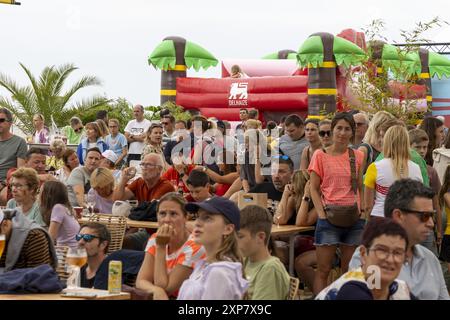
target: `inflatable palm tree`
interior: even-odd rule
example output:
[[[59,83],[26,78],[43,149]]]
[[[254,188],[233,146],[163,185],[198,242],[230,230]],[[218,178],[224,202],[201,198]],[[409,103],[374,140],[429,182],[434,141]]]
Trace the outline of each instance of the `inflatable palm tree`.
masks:
[[[352,42],[328,33],[321,32],[313,34],[303,43],[299,50],[297,57],[299,64],[303,67],[308,67],[308,114],[311,116],[320,116],[321,111],[328,113],[336,112],[337,95],[336,80],[336,67],[342,65],[349,67],[352,65],[359,65],[368,59],[367,55],[362,49]]]
[[[370,59],[377,65],[378,75],[386,70],[390,70],[394,75],[405,80],[409,79],[416,76],[418,79],[417,83],[426,86],[426,93],[427,107],[431,110],[432,102],[432,93],[431,78],[436,75],[439,79],[443,76],[450,77],[450,60],[441,55],[422,48],[418,50],[403,51],[399,48],[385,43],[381,41],[375,41],[369,44],[372,53]]]
[[[161,89],[160,93],[161,97],[160,101],[161,105],[167,101],[175,101],[176,97],[176,79],[179,77],[186,77],[186,69],[193,67],[197,72],[200,68],[207,69],[212,66],[217,66],[218,60],[212,54],[200,46],[192,42],[187,41],[183,38],[179,37],[166,37],[153,51],[149,57],[148,62],[156,68],[161,69]]]

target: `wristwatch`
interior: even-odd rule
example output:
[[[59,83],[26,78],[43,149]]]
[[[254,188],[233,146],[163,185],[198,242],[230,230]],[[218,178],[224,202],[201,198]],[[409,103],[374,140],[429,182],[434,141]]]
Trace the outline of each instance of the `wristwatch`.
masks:
[[[179,173],[179,177],[182,178],[184,177],[185,173]]]
[[[308,202],[310,201],[310,197],[306,196],[305,196],[301,199]]]
[[[203,170],[201,171],[206,172],[208,168],[207,167],[203,167]]]

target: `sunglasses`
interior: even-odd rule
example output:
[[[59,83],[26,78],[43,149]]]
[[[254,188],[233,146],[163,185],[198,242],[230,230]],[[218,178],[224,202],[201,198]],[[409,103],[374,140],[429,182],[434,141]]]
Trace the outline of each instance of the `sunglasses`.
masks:
[[[80,132],[84,129],[82,127],[80,128],[74,129],[75,132]]]
[[[89,242],[88,243],[92,241],[92,240],[96,238],[100,239],[100,237],[94,235],[88,234],[77,234],[75,237],[76,241],[80,241],[82,238],[85,242]]]
[[[330,137],[331,135],[331,131],[319,131],[319,136],[324,137],[326,135]]]
[[[408,213],[412,213],[416,215],[420,220],[420,221],[424,223],[426,222],[436,214],[436,210],[428,211],[420,211],[408,209],[399,209],[402,211]]]
[[[168,122],[161,122],[162,125],[168,125],[170,123]]]
[[[288,160],[290,159],[289,156],[285,155],[276,155],[271,158],[277,159]]]
[[[5,118],[0,118],[0,123],[8,122],[9,121]]]

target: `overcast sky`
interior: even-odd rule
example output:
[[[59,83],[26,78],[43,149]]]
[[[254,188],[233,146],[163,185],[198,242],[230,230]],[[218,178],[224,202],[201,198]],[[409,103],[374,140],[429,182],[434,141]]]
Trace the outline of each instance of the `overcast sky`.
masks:
[[[45,66],[73,63],[80,68],[69,79],[75,80],[84,74],[95,75],[101,79],[103,86],[79,92],[78,98],[94,93],[104,94],[111,98],[123,97],[134,103],[159,106],[160,72],[147,64],[148,56],[164,37],[174,35],[181,36],[204,47],[220,60],[234,58],[254,59],[282,49],[298,49],[302,43],[311,33],[323,31],[335,34],[346,28],[361,29],[375,19],[383,19],[387,29],[382,33],[390,40],[401,41],[400,29],[412,29],[417,21],[427,22],[436,16],[450,22],[450,0],[407,1],[382,0],[316,1],[291,0],[277,1],[255,1],[233,0],[220,1],[98,0],[21,0],[21,6],[0,5],[0,72],[10,76],[22,84],[26,84],[26,79],[19,65],[21,61],[37,75]],[[450,42],[450,28],[446,27],[428,32],[427,37],[435,41]],[[220,77],[220,64],[206,72],[187,71],[189,77]],[[7,93],[0,88],[0,94]]]

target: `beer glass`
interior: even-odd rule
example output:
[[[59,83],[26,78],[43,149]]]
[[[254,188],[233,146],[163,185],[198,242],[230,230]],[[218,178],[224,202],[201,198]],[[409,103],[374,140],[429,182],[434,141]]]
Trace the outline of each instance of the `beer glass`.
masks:
[[[83,248],[69,248],[66,257],[66,261],[68,268],[69,276],[67,280],[67,289],[76,289],[80,288],[80,271],[81,267],[87,263],[87,251]]]
[[[0,234],[0,259],[1,259],[3,252],[5,248],[6,242],[5,236],[4,234]]]

